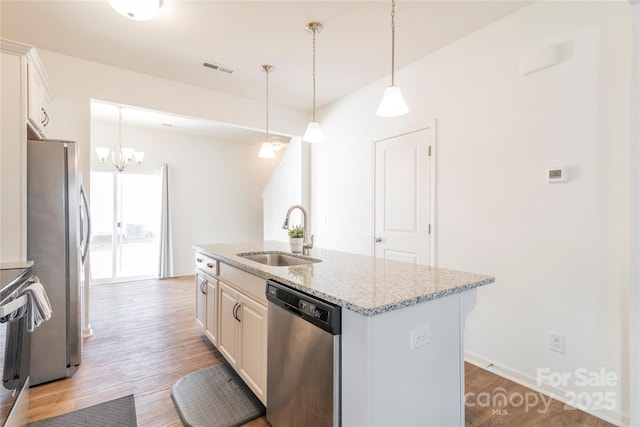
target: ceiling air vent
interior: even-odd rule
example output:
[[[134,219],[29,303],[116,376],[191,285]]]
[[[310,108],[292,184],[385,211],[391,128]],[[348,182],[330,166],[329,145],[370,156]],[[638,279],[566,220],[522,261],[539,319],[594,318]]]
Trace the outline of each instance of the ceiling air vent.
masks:
[[[212,69],[219,72],[231,75],[236,71],[232,69],[219,64],[214,63],[212,62],[204,61],[201,65],[206,68]]]

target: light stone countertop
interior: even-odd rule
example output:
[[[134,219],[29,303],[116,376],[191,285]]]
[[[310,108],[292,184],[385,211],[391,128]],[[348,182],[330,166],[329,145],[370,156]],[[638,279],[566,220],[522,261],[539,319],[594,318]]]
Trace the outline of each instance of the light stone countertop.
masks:
[[[24,260],[26,261],[5,262],[1,262],[0,265],[0,270],[11,269],[16,269],[32,267],[35,261],[31,260]]]
[[[294,266],[279,267],[266,265],[235,255],[239,253],[252,253],[266,251],[274,251],[290,253],[289,244],[275,241],[228,244],[196,244],[193,248],[220,261],[265,279],[269,278],[363,315],[370,316],[457,293],[495,282],[495,278],[490,276],[394,261],[387,261],[378,258],[319,248],[312,249],[309,257],[320,259],[323,262]]]

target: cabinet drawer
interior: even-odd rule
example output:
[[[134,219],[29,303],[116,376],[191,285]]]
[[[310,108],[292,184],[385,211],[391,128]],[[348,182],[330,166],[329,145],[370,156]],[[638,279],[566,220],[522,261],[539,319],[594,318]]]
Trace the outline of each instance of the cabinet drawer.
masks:
[[[267,305],[266,295],[265,297],[266,279],[265,279],[259,277],[223,263],[219,263],[219,278],[224,281],[232,285],[237,289],[252,297],[257,301]]]
[[[198,251],[195,256],[195,267],[200,270],[212,276],[218,276],[218,261]]]

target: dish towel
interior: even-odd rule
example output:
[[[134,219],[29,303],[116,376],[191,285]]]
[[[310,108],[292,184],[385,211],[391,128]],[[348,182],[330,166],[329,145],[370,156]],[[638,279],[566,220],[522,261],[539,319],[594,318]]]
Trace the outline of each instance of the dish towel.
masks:
[[[8,315],[11,322],[19,319],[26,315],[27,317],[27,331],[32,332],[44,322],[51,318],[52,310],[48,297],[42,284],[37,276],[34,276],[29,280],[30,284],[22,290],[20,296],[24,295],[28,298],[26,304]]]

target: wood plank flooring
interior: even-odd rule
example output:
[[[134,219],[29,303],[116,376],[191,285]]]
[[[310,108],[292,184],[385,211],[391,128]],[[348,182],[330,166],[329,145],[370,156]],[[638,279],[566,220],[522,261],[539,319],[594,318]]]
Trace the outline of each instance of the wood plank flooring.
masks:
[[[223,357],[201,334],[194,321],[195,294],[192,276],[172,279],[152,280],[95,286],[91,286],[91,325],[95,336],[84,340],[82,365],[74,377],[30,388],[29,422],[58,415],[130,394],[135,396],[139,427],[182,426],[170,395],[170,389],[177,380],[188,373],[223,361]],[[548,412],[540,413],[535,408],[525,411],[525,407],[488,407],[480,405],[468,405],[466,412],[466,426],[551,426],[555,427],[572,426],[607,427],[612,425],[582,412],[565,410],[560,402],[554,401]],[[533,392],[483,369],[466,363],[465,373],[466,391],[476,395],[481,392],[492,393],[502,387],[508,394]],[[269,427],[269,422],[263,417],[244,425],[250,427]]]

